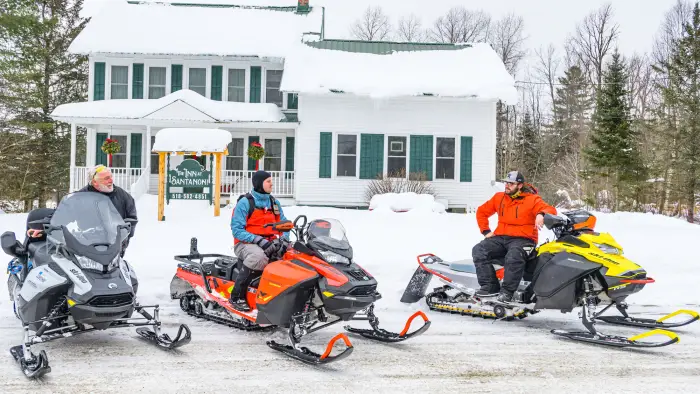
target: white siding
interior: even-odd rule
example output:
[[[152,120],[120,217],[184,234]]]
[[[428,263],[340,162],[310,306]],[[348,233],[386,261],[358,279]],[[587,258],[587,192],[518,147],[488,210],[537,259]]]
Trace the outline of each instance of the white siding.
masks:
[[[495,103],[466,99],[454,99],[430,97],[417,97],[377,100],[341,94],[332,94],[320,96],[301,94],[299,100],[299,114],[301,122],[296,135],[295,169],[297,182],[295,198],[298,204],[323,205],[367,206],[364,194],[368,180],[359,179],[360,140],[358,136],[358,178],[336,177],[337,152],[337,134],[352,134],[369,133],[384,134],[384,172],[387,167],[387,136],[407,136],[410,144],[410,135],[428,135],[456,138],[455,180],[435,180],[433,185],[439,195],[438,199],[446,199],[450,208],[475,208],[494,193],[491,183],[495,176]],[[472,171],[472,182],[459,182],[460,136],[473,136]],[[319,178],[320,132],[333,132],[332,169],[330,178]],[[436,161],[433,153],[433,167]]]

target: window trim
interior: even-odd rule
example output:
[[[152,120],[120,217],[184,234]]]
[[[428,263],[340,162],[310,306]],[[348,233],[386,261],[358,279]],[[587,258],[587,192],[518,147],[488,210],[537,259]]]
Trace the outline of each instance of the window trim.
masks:
[[[410,151],[410,134],[405,134],[394,133],[390,134],[385,134],[385,145],[389,150],[389,137],[401,137],[405,139],[405,156],[397,156],[400,157],[404,157],[405,161],[406,171],[406,175],[405,179],[409,178]],[[384,154],[384,167],[387,175],[389,172],[389,151],[387,150]],[[401,178],[390,178],[393,179],[403,179]],[[390,156],[393,157],[398,157],[396,156]]]
[[[112,90],[112,86],[115,84],[112,80],[113,70],[114,67],[122,67],[126,68],[127,72],[127,78],[125,84],[116,84],[117,85],[124,85],[126,88],[126,97],[119,99],[130,99],[132,92],[132,86],[130,86],[133,81],[133,67],[130,65],[119,64],[115,64],[109,63],[109,100],[115,99],[117,98],[113,98]]]
[[[460,145],[460,135],[452,134],[434,134],[433,137],[433,178],[432,182],[459,182],[459,169],[458,162]],[[438,178],[437,167],[437,138],[444,138],[453,139],[455,142],[454,148],[455,148],[453,160],[454,174],[454,178],[451,179],[447,178]],[[449,159],[448,157],[440,158],[445,159]]]
[[[332,156],[335,160],[332,160],[332,178],[347,179],[354,178],[359,180],[360,150],[360,138],[361,132],[334,132],[332,140],[333,144],[332,149]],[[338,154],[338,137],[341,135],[353,135],[357,138],[355,139],[356,149],[356,153],[353,155],[356,157],[355,162],[355,175],[337,175],[338,160],[337,160],[339,156],[354,156],[345,154],[342,155]]]

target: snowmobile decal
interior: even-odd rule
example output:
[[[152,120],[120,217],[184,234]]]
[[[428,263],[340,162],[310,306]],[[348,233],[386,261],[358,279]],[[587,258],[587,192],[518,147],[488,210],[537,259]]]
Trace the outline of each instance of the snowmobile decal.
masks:
[[[52,255],[52,258],[72,281],[74,286],[72,291],[76,294],[83,295],[92,290],[92,285],[85,277],[81,270],[71,261],[59,255]]]
[[[22,286],[18,296],[21,296],[26,303],[32,300],[41,293],[49,289],[60,286],[67,283],[67,279],[59,275],[47,266],[42,266],[32,271],[32,273],[37,272],[33,275],[30,275],[24,282],[29,286]]]

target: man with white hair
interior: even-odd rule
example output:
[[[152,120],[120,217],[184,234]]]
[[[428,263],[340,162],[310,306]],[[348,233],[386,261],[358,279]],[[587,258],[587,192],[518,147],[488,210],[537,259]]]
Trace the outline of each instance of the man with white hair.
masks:
[[[111,201],[123,219],[131,218],[137,221],[137,213],[134,199],[130,194],[123,189],[113,184],[113,179],[111,170],[107,167],[103,165],[98,165],[91,168],[88,173],[88,185],[76,192],[97,192],[106,195]],[[129,241],[134,235],[136,223],[132,223]]]

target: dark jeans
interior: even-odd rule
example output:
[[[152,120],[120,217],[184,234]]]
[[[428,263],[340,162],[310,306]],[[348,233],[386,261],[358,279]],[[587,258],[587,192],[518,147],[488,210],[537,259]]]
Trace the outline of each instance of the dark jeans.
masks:
[[[532,240],[520,237],[502,236],[494,236],[483,240],[473,248],[472,253],[473,260],[476,270],[479,285],[483,289],[493,293],[498,292],[500,288],[493,264],[496,263],[503,265],[505,269],[502,284],[503,289],[512,295],[517,289],[525,270],[527,257],[535,244]]]

